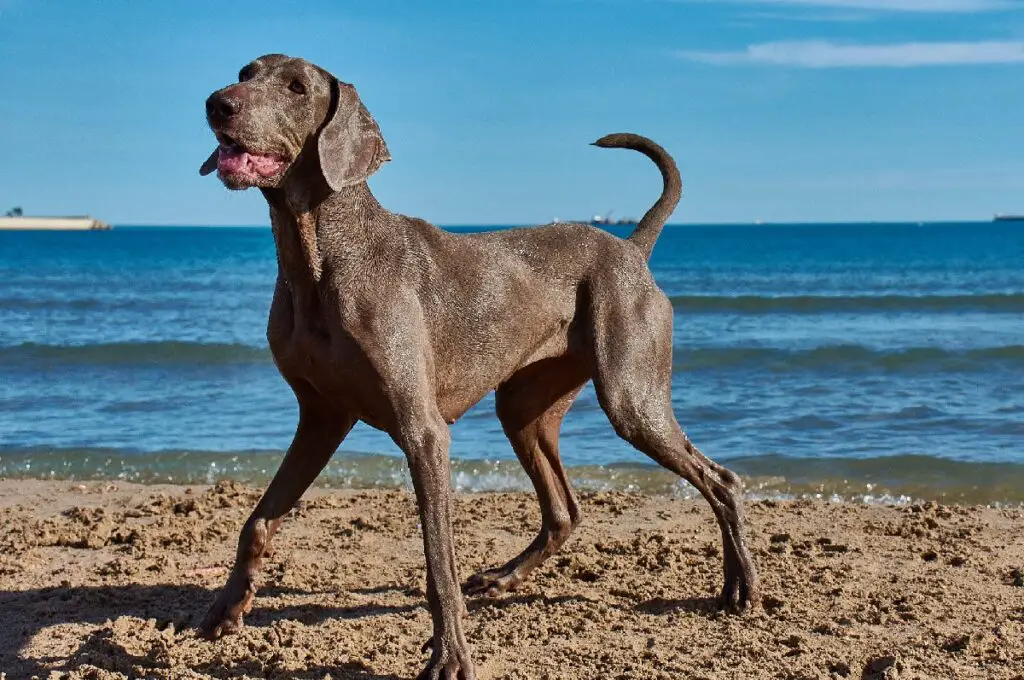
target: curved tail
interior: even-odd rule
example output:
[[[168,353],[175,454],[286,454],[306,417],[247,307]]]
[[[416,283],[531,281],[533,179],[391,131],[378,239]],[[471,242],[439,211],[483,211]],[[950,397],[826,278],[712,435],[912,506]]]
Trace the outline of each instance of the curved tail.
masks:
[[[664,184],[661,196],[643,217],[628,239],[637,245],[649,258],[665,223],[679,202],[682,192],[682,181],[676,164],[666,150],[648,138],[633,133],[617,133],[604,136],[592,144],[604,148],[625,148],[641,152],[653,161],[661,172]]]

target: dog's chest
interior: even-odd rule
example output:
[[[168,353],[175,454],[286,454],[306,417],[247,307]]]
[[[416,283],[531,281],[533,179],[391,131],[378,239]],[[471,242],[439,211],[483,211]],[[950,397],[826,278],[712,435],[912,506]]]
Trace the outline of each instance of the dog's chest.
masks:
[[[310,385],[322,396],[334,402],[347,401],[351,391],[349,387],[358,378],[357,374],[366,362],[361,360],[362,351],[346,334],[331,331],[332,325],[325,320],[318,296],[310,297],[279,283],[270,312],[267,335],[274,361],[282,375],[293,385],[300,382]]]
[[[285,335],[279,336],[277,340],[271,342],[271,349],[276,364],[283,375],[289,379],[300,379],[310,383],[319,388],[327,374],[332,372],[332,368],[330,339],[308,329],[295,327]]]

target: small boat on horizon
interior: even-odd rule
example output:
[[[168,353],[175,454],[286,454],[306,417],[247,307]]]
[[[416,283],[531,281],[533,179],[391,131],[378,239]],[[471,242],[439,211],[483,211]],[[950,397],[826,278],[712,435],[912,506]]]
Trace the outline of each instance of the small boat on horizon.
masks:
[[[612,219],[612,211],[610,211],[605,215],[595,215],[588,223],[594,226],[629,226],[638,224],[638,220],[631,218]]]
[[[993,221],[998,222],[1015,222],[1019,221],[1024,222],[1024,214],[996,214],[993,219]]]

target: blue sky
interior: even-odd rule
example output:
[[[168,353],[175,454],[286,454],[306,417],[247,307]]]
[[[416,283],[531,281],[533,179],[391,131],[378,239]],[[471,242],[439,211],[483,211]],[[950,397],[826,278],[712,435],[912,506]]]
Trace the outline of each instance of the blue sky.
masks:
[[[390,209],[444,224],[524,224],[607,212],[638,217],[656,197],[661,179],[646,160],[623,151],[598,150],[587,144],[605,133],[628,130],[647,134],[671,150],[683,171],[686,193],[675,222],[987,219],[997,211],[1024,211],[1024,0],[563,0],[391,2],[263,1],[172,2],[0,0],[0,209],[19,204],[32,214],[89,214],[120,224],[267,224],[266,206],[257,192],[229,192],[196,171],[214,144],[203,117],[203,101],[211,91],[233,80],[240,66],[264,52],[283,52],[313,60],[355,86],[379,122],[394,158],[370,182],[377,196]]]

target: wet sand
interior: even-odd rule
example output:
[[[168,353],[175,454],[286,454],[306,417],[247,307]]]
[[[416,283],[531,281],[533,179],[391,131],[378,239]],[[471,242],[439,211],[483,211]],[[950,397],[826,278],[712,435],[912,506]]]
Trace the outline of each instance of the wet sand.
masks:
[[[711,598],[720,585],[721,551],[717,525],[704,502],[616,493],[583,494],[584,524],[560,553],[543,565],[517,592],[497,599],[471,601],[467,630],[482,679],[719,678],[1024,678],[1024,511],[931,504],[893,507],[801,501],[749,503],[750,538],[766,592],[765,609],[740,617],[718,613]],[[431,630],[425,600],[422,547],[412,496],[404,491],[312,491],[286,522],[266,563],[258,598],[241,634],[213,643],[198,639],[194,629],[226,577],[239,528],[260,492],[226,482],[212,488],[0,480],[0,668],[8,678],[316,678],[380,680],[415,677],[427,658],[420,648]],[[531,540],[540,521],[534,499],[526,494],[459,495],[455,531],[463,576],[513,556]]]

